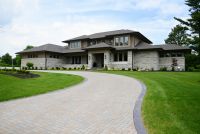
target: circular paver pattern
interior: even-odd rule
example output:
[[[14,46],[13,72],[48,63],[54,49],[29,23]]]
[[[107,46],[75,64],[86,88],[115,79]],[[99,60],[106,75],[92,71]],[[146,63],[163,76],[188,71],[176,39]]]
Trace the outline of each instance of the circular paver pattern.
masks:
[[[86,80],[82,83],[75,86],[41,95],[10,101],[0,103],[0,134],[34,134],[38,133],[43,134],[133,134],[137,133],[133,121],[133,109],[135,105],[137,99],[141,92],[142,88],[140,83],[135,79],[124,76],[109,74],[92,72],[70,71],[48,71],[53,72],[73,74],[83,76]]]

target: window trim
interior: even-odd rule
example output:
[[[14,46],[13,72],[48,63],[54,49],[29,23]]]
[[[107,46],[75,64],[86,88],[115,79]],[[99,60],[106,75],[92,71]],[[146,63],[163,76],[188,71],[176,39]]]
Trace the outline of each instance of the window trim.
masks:
[[[129,35],[121,35],[123,36],[118,36],[114,37],[114,46],[120,46],[118,47],[128,46],[129,44]],[[126,39],[128,39],[127,42],[126,41],[125,43]],[[118,40],[118,41],[117,42],[117,40]]]
[[[72,59],[71,64],[82,64],[82,57],[80,56],[72,56]]]
[[[71,43],[70,41],[69,47],[70,49],[74,49],[81,48],[81,41],[72,41]]]
[[[126,51],[124,52],[116,52],[114,53],[113,62],[128,62],[128,52]],[[120,54],[122,56],[120,59]]]

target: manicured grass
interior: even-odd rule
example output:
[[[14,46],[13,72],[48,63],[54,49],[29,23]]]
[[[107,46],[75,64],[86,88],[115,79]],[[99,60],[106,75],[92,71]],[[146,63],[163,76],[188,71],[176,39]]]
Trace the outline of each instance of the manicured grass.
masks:
[[[36,78],[23,79],[12,76],[11,76],[0,74],[0,101],[5,101],[7,100],[19,98],[31,96],[44,93],[55,90],[61,89],[74,85],[83,81],[83,78],[79,76],[66,74],[52,73],[44,73],[39,72],[35,73],[40,75],[40,77]]]
[[[144,82],[147,87],[147,92],[144,99],[142,107],[142,115],[144,122],[145,126],[150,134],[196,134],[200,132],[200,72],[141,72],[119,71],[106,71],[109,73],[124,75],[136,78]]]

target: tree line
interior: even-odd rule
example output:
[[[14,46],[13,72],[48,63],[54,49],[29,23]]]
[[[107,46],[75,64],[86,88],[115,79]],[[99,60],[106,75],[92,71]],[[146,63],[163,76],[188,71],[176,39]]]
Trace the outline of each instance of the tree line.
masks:
[[[21,64],[21,56],[20,55],[16,55],[14,58],[8,53],[5,54],[1,56],[0,57],[0,66],[7,66],[8,67],[13,65],[14,66],[19,67]],[[27,47],[23,50],[27,50],[33,48],[33,46],[30,45],[26,46]]]
[[[189,18],[185,20],[184,20],[180,18],[174,17],[175,20],[179,22],[180,23],[173,28],[172,29],[167,38],[165,41],[166,44],[175,44],[183,46],[188,46],[192,49],[192,53],[185,56],[186,64],[186,69],[193,68],[195,69],[198,66],[200,66],[200,0],[185,0],[185,3],[188,7],[189,5]]]

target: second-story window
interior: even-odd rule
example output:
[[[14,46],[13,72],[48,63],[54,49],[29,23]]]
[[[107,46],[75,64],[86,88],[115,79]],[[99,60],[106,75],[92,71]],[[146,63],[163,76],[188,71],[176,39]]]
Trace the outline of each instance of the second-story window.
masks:
[[[93,40],[94,41],[90,41],[90,45],[96,45],[97,43],[97,41]]]
[[[128,36],[122,36],[118,37],[115,37],[115,46],[124,46],[128,45]]]
[[[80,48],[81,46],[81,42],[79,41],[73,41],[75,42],[70,42],[70,48]]]

